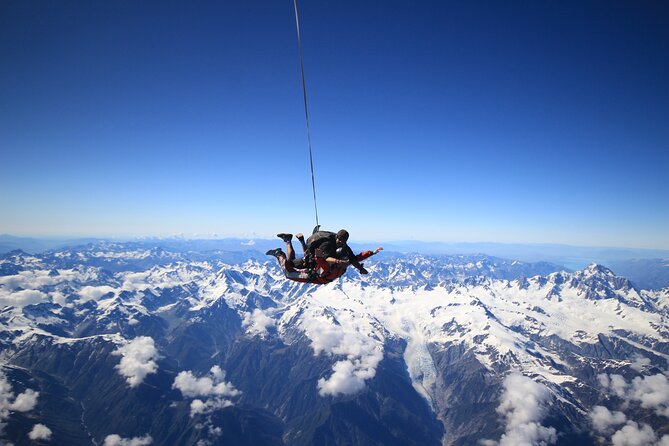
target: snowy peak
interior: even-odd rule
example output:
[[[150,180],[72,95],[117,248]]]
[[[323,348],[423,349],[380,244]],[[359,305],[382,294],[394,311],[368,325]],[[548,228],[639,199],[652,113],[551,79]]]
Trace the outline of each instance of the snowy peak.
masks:
[[[639,292],[628,279],[616,275],[609,269],[601,265],[593,264],[584,269],[573,274],[572,286],[578,288],[584,295],[587,299],[595,299],[618,298],[634,305],[643,305],[646,303],[639,297]]]
[[[372,284],[380,286],[407,287],[413,289],[440,286],[467,281],[471,283],[478,282],[485,278],[513,280],[523,277],[529,277],[541,274],[543,275],[565,269],[561,266],[543,262],[529,263],[508,260],[482,255],[468,255],[432,256],[417,254],[411,254],[404,256],[390,256],[382,262],[374,258],[370,259],[369,263],[373,265],[373,274],[366,278]],[[347,273],[348,277],[356,280],[357,276],[352,273]]]
[[[590,276],[595,276],[593,275],[602,276],[607,276],[612,277],[616,275],[611,270],[604,266],[596,263],[592,263],[586,267],[583,271],[585,275]]]
[[[232,264],[221,261],[221,254],[183,253],[123,244],[104,244],[34,256],[18,255],[0,260],[0,350],[12,365],[42,377],[51,374],[54,382],[77,386],[61,393],[82,398],[88,412],[103,413],[110,407],[131,408],[145,404],[145,414],[179,413],[195,432],[218,414],[232,414],[234,402],[196,393],[196,389],[235,388],[246,410],[260,411],[280,427],[277,442],[316,443],[316,431],[335,437],[338,425],[344,433],[356,428],[357,421],[337,414],[350,407],[376,432],[388,432],[388,443],[406,443],[392,436],[405,422],[407,439],[421,429],[432,429],[429,444],[476,444],[486,438],[501,438],[505,422],[498,409],[502,392],[515,382],[522,387],[537,390],[553,420],[564,420],[553,427],[566,437],[591,429],[584,414],[595,404],[607,402],[607,389],[600,391],[597,374],[624,374],[631,383],[636,370],[666,370],[669,357],[669,291],[636,290],[628,280],[597,264],[571,273],[556,265],[524,263],[484,256],[376,256],[365,262],[370,274],[363,276],[353,269],[335,283],[319,286],[286,281],[274,260],[246,258]],[[75,427],[84,419],[98,429],[95,438],[103,439],[105,426],[94,417],[76,412]],[[369,401],[382,404],[390,411],[387,418],[369,409]],[[169,435],[151,430],[157,444],[169,444]],[[119,409],[118,420],[106,420],[121,429],[126,411]],[[180,384],[181,397],[174,386],[177,375],[193,385]],[[387,419],[402,419],[398,426],[386,426]],[[147,400],[136,398],[137,392],[153,395]],[[199,437],[195,434],[186,442],[196,444]],[[183,396],[197,394],[199,403]],[[138,383],[129,389],[126,382]]]

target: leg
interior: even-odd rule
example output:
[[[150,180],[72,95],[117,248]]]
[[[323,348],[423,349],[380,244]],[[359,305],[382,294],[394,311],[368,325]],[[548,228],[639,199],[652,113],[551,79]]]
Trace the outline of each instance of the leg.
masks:
[[[293,248],[292,241],[286,241],[286,251],[288,260],[292,260],[291,261],[295,259],[295,252]]]
[[[295,253],[292,244],[292,234],[286,233],[280,233],[276,236],[280,238],[286,243],[286,250],[287,256],[289,260],[294,260],[295,258]]]
[[[301,244],[303,252],[305,252],[306,254],[307,248],[307,247],[303,234],[299,233],[294,236],[299,240],[299,241]]]
[[[288,261],[283,253],[279,253],[281,254],[276,256],[278,262],[286,278],[294,281],[301,282],[312,282],[314,279],[310,271],[298,271],[294,269],[290,261]]]

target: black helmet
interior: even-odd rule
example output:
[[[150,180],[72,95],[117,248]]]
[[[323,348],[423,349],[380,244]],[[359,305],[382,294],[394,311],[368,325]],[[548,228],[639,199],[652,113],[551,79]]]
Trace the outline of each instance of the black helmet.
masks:
[[[337,232],[336,237],[345,241],[345,242],[348,240],[349,236],[348,230],[342,229]]]

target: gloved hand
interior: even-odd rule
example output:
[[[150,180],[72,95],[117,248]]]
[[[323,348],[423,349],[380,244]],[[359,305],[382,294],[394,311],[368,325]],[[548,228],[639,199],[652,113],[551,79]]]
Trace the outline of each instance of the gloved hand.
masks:
[[[363,274],[368,274],[368,271],[363,267],[362,266],[359,270],[360,273]]]

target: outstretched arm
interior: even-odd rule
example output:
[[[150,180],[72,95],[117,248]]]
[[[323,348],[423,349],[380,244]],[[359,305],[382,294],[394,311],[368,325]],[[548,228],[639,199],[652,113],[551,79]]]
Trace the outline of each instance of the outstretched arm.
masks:
[[[384,249],[382,247],[378,247],[373,251],[364,251],[356,256],[355,257],[356,262],[357,264],[356,266],[361,274],[367,274],[368,272],[364,267],[364,265],[360,262],[376,254],[382,250]]]
[[[357,255],[356,258],[357,261],[361,261],[366,259],[376,254],[382,250],[384,249],[382,247],[378,247],[373,251],[369,251],[371,250],[364,251]]]

